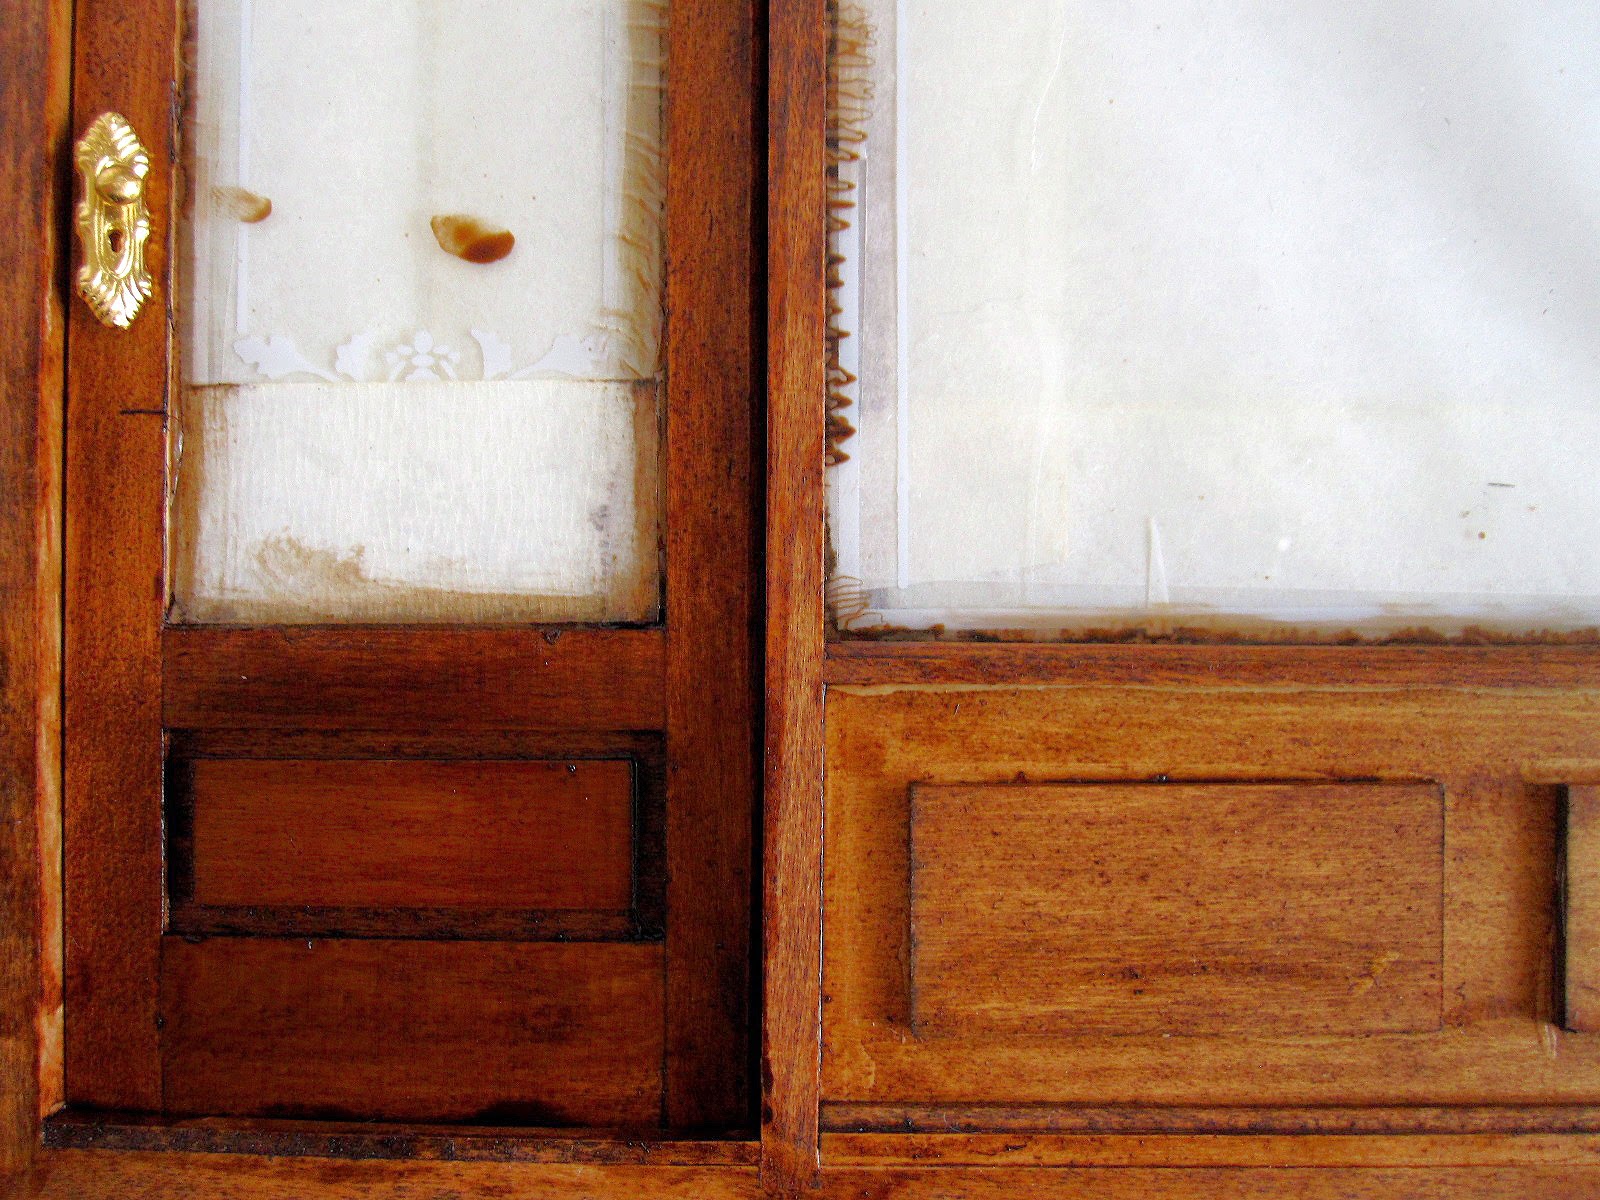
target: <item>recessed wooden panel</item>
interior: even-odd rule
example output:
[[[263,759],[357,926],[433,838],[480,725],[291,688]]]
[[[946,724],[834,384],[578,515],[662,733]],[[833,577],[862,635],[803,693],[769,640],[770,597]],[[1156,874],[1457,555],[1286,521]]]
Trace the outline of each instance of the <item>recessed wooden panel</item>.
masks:
[[[912,1026],[920,1034],[1355,1034],[1433,1030],[1441,1024],[1443,809],[1441,792],[1433,785],[1114,785],[913,787],[911,799]]]
[[[197,760],[183,765],[189,783],[183,798],[191,823],[192,901],[205,906],[427,907],[627,910],[633,892],[632,769],[626,761],[334,761],[258,760]]]
[[[234,939],[221,938],[195,943],[163,938],[161,1047],[166,1111],[171,1114],[490,1122],[503,1125],[657,1126],[661,1107],[663,951],[658,945]]]

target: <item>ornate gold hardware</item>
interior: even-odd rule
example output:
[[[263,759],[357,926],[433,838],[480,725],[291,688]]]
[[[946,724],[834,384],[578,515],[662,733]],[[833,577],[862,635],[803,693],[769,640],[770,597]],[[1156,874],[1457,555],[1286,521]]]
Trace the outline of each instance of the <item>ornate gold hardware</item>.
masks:
[[[78,291],[102,323],[128,329],[152,290],[152,280],[145,266],[144,248],[152,227],[145,198],[145,182],[150,166],[150,156],[125,118],[113,112],[97,117],[75,147],[76,166],[83,180],[83,195],[75,214],[84,260],[77,276]]]

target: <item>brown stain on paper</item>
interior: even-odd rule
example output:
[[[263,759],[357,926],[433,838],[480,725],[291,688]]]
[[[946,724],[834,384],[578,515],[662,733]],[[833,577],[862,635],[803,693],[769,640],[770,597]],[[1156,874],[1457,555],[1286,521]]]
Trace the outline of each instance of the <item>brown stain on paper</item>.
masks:
[[[430,224],[433,234],[441,249],[468,262],[484,265],[502,260],[510,254],[515,244],[515,236],[508,230],[493,226],[473,216],[458,214],[432,216]]]

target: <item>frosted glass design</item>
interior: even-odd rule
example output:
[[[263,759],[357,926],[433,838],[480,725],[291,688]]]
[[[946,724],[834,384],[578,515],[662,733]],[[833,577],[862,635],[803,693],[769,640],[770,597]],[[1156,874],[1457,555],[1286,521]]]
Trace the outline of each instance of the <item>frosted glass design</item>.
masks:
[[[1591,473],[1600,419],[1600,9],[1586,2],[1177,0],[1114,6],[1082,0],[1018,0],[1001,11],[977,0],[875,0],[842,8],[836,109],[843,115],[836,194],[852,204],[838,230],[836,393],[857,430],[830,476],[836,606],[845,625],[1057,629],[1213,627],[1236,630],[1557,629],[1595,625],[1600,605],[1600,490]]]
[[[181,414],[174,446],[174,616],[188,621],[649,621],[659,613],[658,393],[661,368],[664,6],[631,0],[198,0],[186,115]]]

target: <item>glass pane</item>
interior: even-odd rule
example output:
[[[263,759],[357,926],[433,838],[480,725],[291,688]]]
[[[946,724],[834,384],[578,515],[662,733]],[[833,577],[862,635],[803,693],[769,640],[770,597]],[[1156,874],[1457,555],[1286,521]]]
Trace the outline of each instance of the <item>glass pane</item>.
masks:
[[[1177,0],[1109,5],[1081,0],[1018,0],[1001,11],[977,0],[871,0],[841,7],[835,58],[836,337],[831,341],[836,413],[857,426],[831,475],[837,606],[844,624],[1067,631],[1205,626],[1242,632],[1493,628],[1531,630],[1593,625],[1600,608],[1600,493],[1587,462],[1600,433],[1600,9],[1580,0],[1525,5],[1421,0]]]
[[[174,616],[189,621],[651,620],[659,610],[658,422],[663,265],[661,139],[664,10],[636,0],[198,0],[188,81],[181,417],[174,447]]]

